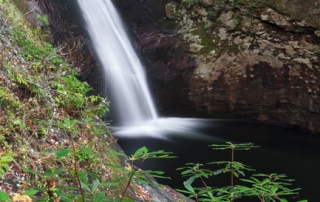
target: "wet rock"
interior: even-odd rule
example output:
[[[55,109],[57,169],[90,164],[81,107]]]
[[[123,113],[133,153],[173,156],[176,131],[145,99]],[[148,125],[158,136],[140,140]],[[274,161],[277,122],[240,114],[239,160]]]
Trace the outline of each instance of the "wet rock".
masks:
[[[181,0],[181,3],[183,6],[184,7],[187,9],[190,9],[198,3],[198,0]]]
[[[281,14],[270,8],[266,8],[266,10],[262,12],[260,16],[261,20],[266,21],[267,21],[270,23],[272,23],[286,30],[287,31],[293,31],[295,28],[291,22],[289,22],[290,18],[287,16]]]
[[[316,36],[320,37],[320,30],[317,30],[314,32]]]
[[[213,6],[214,5],[216,1],[214,0],[199,0],[199,3],[204,6],[206,7],[211,6]]]
[[[231,11],[229,11],[226,13],[221,14],[219,18],[218,17],[217,21],[222,23],[227,29],[228,27],[228,30],[232,30],[237,26],[237,22],[236,21],[233,17],[233,12]]]
[[[169,19],[176,20],[181,19],[183,15],[182,13],[182,9],[183,7],[178,3],[173,1],[168,3],[165,6],[165,11],[166,15]]]

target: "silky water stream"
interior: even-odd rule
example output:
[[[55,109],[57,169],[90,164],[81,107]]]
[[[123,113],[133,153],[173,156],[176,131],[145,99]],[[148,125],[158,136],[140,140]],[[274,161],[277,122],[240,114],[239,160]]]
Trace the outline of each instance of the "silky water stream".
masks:
[[[291,188],[299,187],[303,188],[295,198],[288,201],[296,201],[300,199],[308,199],[315,202],[320,198],[320,193],[318,189],[320,176],[319,172],[320,168],[320,138],[300,130],[256,123],[235,121],[195,119],[191,118],[159,118],[149,92],[143,68],[123,28],[122,22],[110,0],[77,0],[83,16],[97,56],[104,69],[106,79],[111,87],[111,93],[117,113],[121,122],[120,126],[114,128],[114,133],[119,139],[119,143],[127,154],[132,154],[138,147],[147,146],[151,151],[160,150],[171,151],[180,158],[175,159],[146,161],[145,169],[163,170],[172,180],[161,180],[160,182],[176,188],[182,188],[183,180],[175,169],[189,162],[200,163],[221,160],[229,160],[230,152],[214,151],[208,147],[209,144],[223,143],[230,141],[235,143],[252,142],[262,147],[249,151],[236,151],[236,160],[240,161],[263,173],[285,173],[290,178],[296,179]],[[213,178],[217,186],[224,186],[223,179]]]

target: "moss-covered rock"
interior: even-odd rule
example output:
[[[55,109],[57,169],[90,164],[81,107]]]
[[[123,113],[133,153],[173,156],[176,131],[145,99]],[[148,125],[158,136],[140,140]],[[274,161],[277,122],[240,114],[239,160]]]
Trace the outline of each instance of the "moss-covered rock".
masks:
[[[206,7],[211,6],[213,6],[215,4],[216,0],[199,0],[199,3],[204,6]]]
[[[172,20],[176,20],[181,19],[183,15],[182,10],[183,9],[182,5],[174,1],[170,2],[165,5],[165,12],[167,17]]]
[[[320,78],[320,53],[318,18],[318,5],[316,1],[273,1],[257,0],[221,1],[202,0],[198,1],[184,1],[179,4],[175,2],[176,7],[182,8],[183,15],[169,20],[177,22],[177,30],[187,47],[188,55],[194,58],[195,67],[185,71],[182,75],[189,88],[187,101],[192,101],[196,111],[218,117],[245,118],[302,126],[314,131],[320,131],[320,127],[317,123],[318,110],[320,104],[317,78]],[[170,72],[173,84],[175,78],[182,78]],[[171,90],[175,91],[172,85]],[[248,106],[252,107],[248,111]],[[290,114],[288,117],[284,113]]]

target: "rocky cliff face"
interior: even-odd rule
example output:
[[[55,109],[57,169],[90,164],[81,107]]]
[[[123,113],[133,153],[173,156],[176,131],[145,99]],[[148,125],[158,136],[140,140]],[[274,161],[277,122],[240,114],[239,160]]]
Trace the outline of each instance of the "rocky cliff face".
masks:
[[[320,68],[320,25],[318,20],[320,16],[320,5],[316,0],[302,1],[293,1],[281,0],[277,1],[253,0],[230,1],[224,0],[182,0],[180,1],[158,1],[157,5],[152,1],[140,1],[133,7],[125,7],[123,1],[116,1],[122,10],[135,35],[137,43],[136,47],[147,57],[145,63],[150,76],[157,78],[157,83],[153,81],[153,90],[159,106],[163,113],[169,114],[178,109],[200,113],[211,117],[249,119],[302,127],[315,132],[320,132],[320,125],[318,121],[320,110],[319,88]]]

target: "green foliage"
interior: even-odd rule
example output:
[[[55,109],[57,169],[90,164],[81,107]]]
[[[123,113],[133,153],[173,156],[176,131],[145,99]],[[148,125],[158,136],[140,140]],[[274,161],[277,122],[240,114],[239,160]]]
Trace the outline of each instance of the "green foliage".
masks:
[[[291,184],[291,182],[295,180],[291,179],[287,179],[285,174],[279,174],[281,175],[274,173],[268,175],[264,174],[254,174],[249,178],[251,179],[241,179],[242,181],[247,182],[252,185],[251,186],[251,187],[242,186],[238,185],[237,188],[246,196],[254,196],[258,197],[261,201],[271,202],[272,201],[278,201],[282,202],[287,200],[283,198],[282,197],[290,195],[295,195],[299,189],[300,188],[295,189],[291,189],[286,186],[292,185]]]
[[[14,28],[13,33],[13,38],[15,43],[23,49],[21,55],[25,60],[29,61],[40,62],[44,60],[50,62],[54,64],[59,64],[63,62],[63,61],[60,56],[59,56],[55,53],[55,49],[53,48],[51,44],[47,43],[40,44],[36,43],[31,39],[28,39],[26,35],[23,31],[18,28]],[[43,19],[45,19],[44,16]]]
[[[10,164],[10,162],[14,162],[15,161],[13,157],[15,156],[9,151],[6,152],[0,152],[0,179],[6,172],[6,171],[10,170],[9,162]]]
[[[64,107],[68,109],[76,110],[83,109],[83,115],[86,117],[91,117],[95,115],[102,116],[108,111],[109,103],[105,101],[103,97],[93,95],[89,96],[85,95],[92,89],[86,82],[82,82],[78,80],[74,74],[70,75],[67,75],[60,78],[58,80],[51,83],[52,88],[56,89],[56,95],[55,99],[59,106]]]
[[[88,198],[95,194],[93,201],[101,201],[102,196],[106,199],[106,193],[116,188],[107,179],[108,172],[104,177],[100,171],[105,169],[106,156],[108,144],[112,145],[115,141],[107,127],[96,115],[103,116],[108,109],[108,103],[100,96],[86,96],[90,88],[88,84],[78,81],[75,74],[70,70],[70,66],[65,63],[62,55],[58,55],[56,50],[51,44],[46,43],[40,27],[35,28],[25,20],[26,15],[20,13],[15,4],[10,0],[0,0],[1,11],[0,16],[2,47],[0,54],[4,59],[0,65],[3,72],[0,83],[0,109],[1,113],[0,128],[0,177],[7,178],[11,171],[25,178],[29,182],[28,187],[20,187],[27,190],[23,195],[30,195],[38,201],[49,201],[55,199],[62,201],[71,201],[76,198],[83,198],[79,186],[83,186],[81,190],[85,190],[84,197]],[[0,201],[7,201],[10,197],[5,193],[0,191]],[[47,16],[36,15],[38,19],[48,24]],[[11,167],[14,160],[16,161],[15,166]],[[91,191],[87,194],[87,185]],[[75,187],[68,187],[71,183]],[[25,171],[31,174],[26,176]],[[26,167],[22,170],[18,168]]]
[[[23,170],[37,176],[41,181],[39,186],[30,189],[25,193],[32,195],[37,193],[42,197],[37,197],[37,201],[44,201],[53,200],[56,198],[60,198],[62,202],[77,201],[91,201],[96,202],[101,201],[105,202],[126,201],[133,201],[125,197],[129,187],[133,181],[143,185],[150,184],[158,186],[146,177],[149,176],[164,178],[161,171],[141,170],[140,167],[144,161],[144,160],[152,158],[173,158],[170,152],[159,151],[151,152],[150,153],[146,147],[139,148],[133,155],[129,156],[111,149],[109,151],[110,154],[129,158],[132,163],[125,168],[112,164],[107,164],[107,166],[119,169],[121,173],[125,173],[125,175],[110,182],[100,177],[98,173],[93,173],[80,166],[82,161],[87,160],[91,161],[95,154],[89,147],[77,146],[73,143],[70,148],[61,148],[54,154],[59,160],[68,159],[74,161],[74,166],[69,172],[71,176],[67,177],[65,168],[56,169],[52,168],[47,170],[43,173],[32,170],[24,167]],[[73,182],[71,186],[53,186],[49,184],[54,180],[61,182],[64,181]],[[65,120],[65,127],[71,129],[81,122],[74,120]],[[119,192],[121,193],[120,197],[112,198],[106,197],[113,192]],[[133,162],[142,161],[138,167],[134,167]],[[124,182],[125,180],[124,189],[120,189],[120,183]]]
[[[93,159],[96,154],[97,156],[97,153],[93,151],[92,150],[90,147],[86,147],[86,145],[84,144],[82,145],[83,149],[80,149],[76,155],[76,158],[77,156],[79,162],[85,161],[89,161]]]
[[[9,66],[9,64],[8,63],[4,61],[3,63],[3,67],[4,67],[8,74],[8,76],[12,81],[25,87],[31,92],[38,96],[39,97],[41,97],[41,89],[42,87],[36,83],[35,79],[37,79],[28,73],[23,69],[21,69]],[[19,88],[19,86],[16,87]]]
[[[162,150],[151,152],[145,147],[141,147],[132,155],[131,156],[127,156],[124,154],[111,149],[108,151],[112,154],[120,156],[127,157],[130,161],[131,163],[127,165],[124,171],[127,172],[128,180],[126,186],[121,195],[121,201],[123,200],[128,189],[132,181],[145,185],[150,184],[157,186],[156,184],[148,179],[147,176],[151,176],[157,178],[168,178],[161,175],[164,173],[161,171],[142,170],[140,169],[142,165],[146,159],[154,159],[171,158],[175,158],[175,156],[171,156],[172,152],[166,152]],[[138,167],[134,165],[134,161],[135,162],[139,161]],[[116,165],[112,165],[110,166],[114,166],[118,167]],[[122,170],[124,169],[120,167]]]
[[[14,41],[17,45],[23,48],[24,50],[22,53],[22,57],[26,59],[28,61],[40,61],[46,52],[46,49],[43,47],[39,47],[30,40],[26,38],[24,34],[20,29],[16,28],[15,28],[13,33]]]
[[[5,202],[10,202],[9,195],[4,192],[0,190],[0,201]]]
[[[255,146],[254,144],[249,142],[249,143],[234,144],[230,142],[226,142],[226,144],[212,144],[208,146],[213,148],[211,149],[218,150],[223,150],[230,149],[231,151],[236,150],[249,150],[253,148],[257,148],[260,146]]]
[[[48,16],[46,15],[41,15],[37,13],[36,15],[36,19],[43,21],[46,26],[50,25],[48,18]]]
[[[20,103],[19,102],[18,100],[13,93],[11,93],[9,89],[5,87],[1,86],[0,87],[0,107],[8,107],[13,108],[18,107]]]
[[[57,103],[61,106],[71,109],[74,108],[79,109],[85,107],[88,103],[88,98],[85,94],[91,89],[87,83],[80,82],[74,75],[67,75],[63,77],[62,77],[57,81],[55,81],[51,83],[51,87],[56,89],[57,95],[55,99]]]
[[[285,196],[295,195],[299,189],[292,189],[287,187],[291,185],[292,179],[287,179],[285,175],[272,173],[273,174],[254,174],[248,178],[239,178],[243,182],[249,184],[249,186],[237,184],[234,184],[234,176],[238,178],[239,176],[245,177],[245,171],[254,171],[254,170],[240,162],[234,161],[234,150],[249,150],[258,147],[250,143],[234,144],[230,142],[226,142],[226,144],[216,144],[208,145],[215,150],[231,150],[231,161],[218,161],[207,163],[207,165],[226,165],[222,168],[217,170],[212,170],[207,167],[203,169],[203,164],[188,163],[186,167],[178,168],[178,170],[183,170],[182,177],[189,177],[184,183],[185,190],[177,190],[180,192],[188,196],[184,199],[193,198],[197,201],[226,202],[230,202],[240,198],[251,197],[257,197],[262,202],[273,202],[277,201],[282,202],[286,202]],[[218,175],[224,173],[230,173],[230,186],[214,188],[208,186],[206,182],[210,177]],[[203,187],[196,187],[192,186],[193,182],[198,179],[200,179]],[[299,202],[307,202],[307,200],[303,200]]]
[[[58,122],[55,125],[68,134],[71,142],[70,146],[66,148],[60,148],[54,153],[55,155],[49,157],[54,161],[64,162],[66,167],[47,168],[44,173],[25,168],[23,170],[37,176],[37,185],[28,190],[29,192],[34,194],[38,192],[37,201],[45,201],[52,200],[59,198],[63,201],[67,202],[75,200],[78,201],[84,201],[87,199],[91,201],[113,201],[110,199],[106,198],[106,194],[115,191],[115,188],[123,178],[120,179],[111,183],[102,178],[99,174],[91,172],[90,168],[96,166],[95,164],[100,155],[95,151],[95,147],[90,145],[90,142],[76,144],[75,140],[79,134],[91,134],[92,142],[95,140],[93,136],[101,135],[101,130],[97,135],[96,130],[92,130],[97,126],[92,118],[87,118],[82,121],[74,119],[68,119],[66,118]],[[70,187],[65,185],[72,182]],[[55,181],[60,183],[55,186]],[[74,162],[70,164],[66,162]]]

